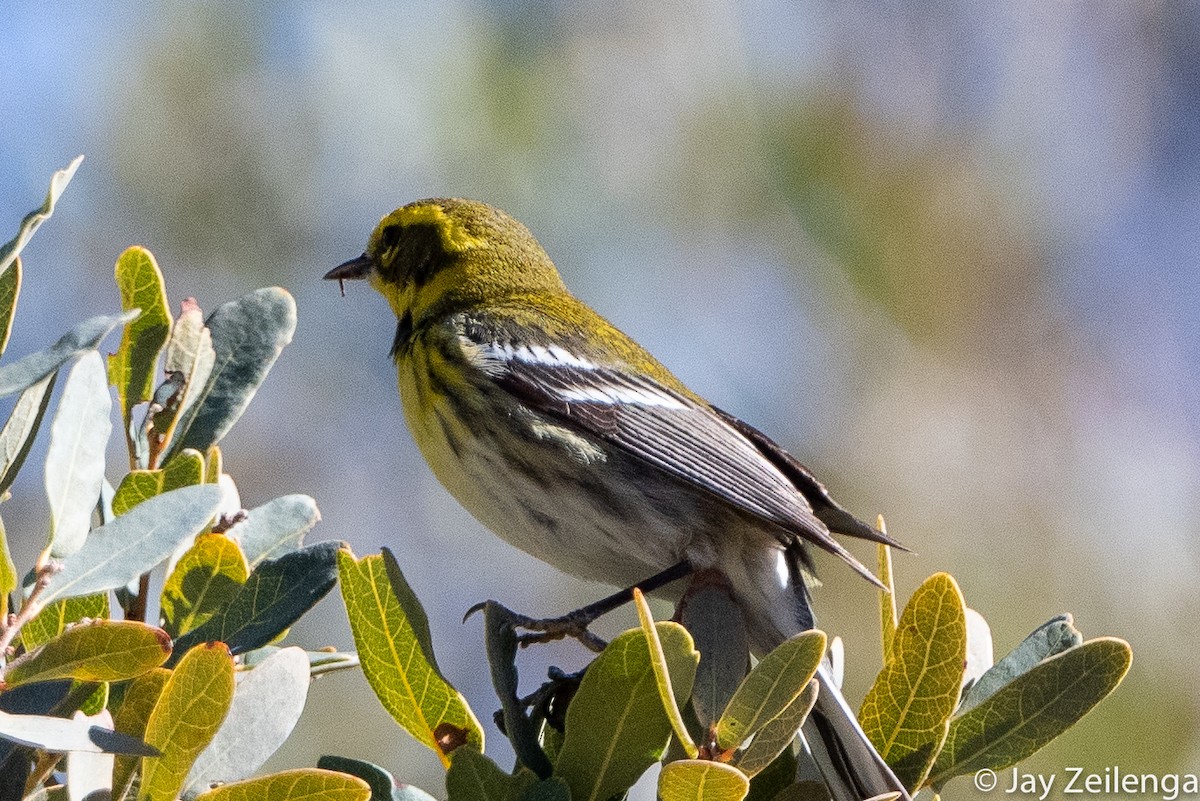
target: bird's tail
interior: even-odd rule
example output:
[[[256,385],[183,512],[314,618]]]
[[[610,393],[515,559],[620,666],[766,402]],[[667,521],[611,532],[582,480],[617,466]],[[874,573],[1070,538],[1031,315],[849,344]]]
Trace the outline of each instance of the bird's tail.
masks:
[[[901,801],[909,801],[909,794],[869,741],[825,664],[821,664],[816,676],[819,686],[816,702],[802,729],[807,755],[827,788],[833,801],[861,801],[883,794],[899,792]]]
[[[827,786],[832,801],[863,801],[879,795],[900,792],[900,801],[910,801],[909,794],[870,742],[824,661],[815,676],[820,686],[816,702],[802,730],[806,747],[800,777],[821,781]],[[802,569],[802,562],[792,550],[777,557],[786,560],[787,581],[772,584],[767,575],[767,562],[752,564],[753,579],[742,583],[749,591],[734,590],[742,607],[753,611],[746,617],[753,650],[762,656],[790,636],[815,626]]]

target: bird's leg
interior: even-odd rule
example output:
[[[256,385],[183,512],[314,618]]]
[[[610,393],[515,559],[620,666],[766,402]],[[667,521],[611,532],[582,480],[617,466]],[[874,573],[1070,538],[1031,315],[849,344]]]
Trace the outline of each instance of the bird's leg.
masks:
[[[519,635],[518,642],[522,647],[537,643],[549,642],[566,637],[572,637],[591,650],[599,653],[607,644],[604,640],[590,632],[588,627],[598,618],[632,600],[633,589],[648,593],[688,575],[692,568],[687,562],[680,562],[657,574],[595,602],[558,617],[541,619],[529,617],[505,610],[508,621],[512,626],[532,633]],[[467,617],[484,607],[483,603],[473,606],[467,613]]]

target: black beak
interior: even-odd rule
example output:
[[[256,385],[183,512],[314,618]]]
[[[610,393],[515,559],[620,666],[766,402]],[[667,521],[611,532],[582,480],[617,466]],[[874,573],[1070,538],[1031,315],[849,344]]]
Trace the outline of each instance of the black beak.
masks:
[[[374,261],[365,253],[341,264],[329,271],[322,277],[326,280],[338,280],[341,295],[345,297],[344,280],[365,279],[374,268]]]
[[[331,270],[322,277],[326,280],[344,280],[365,279],[374,267],[373,262],[365,253],[341,264]]]

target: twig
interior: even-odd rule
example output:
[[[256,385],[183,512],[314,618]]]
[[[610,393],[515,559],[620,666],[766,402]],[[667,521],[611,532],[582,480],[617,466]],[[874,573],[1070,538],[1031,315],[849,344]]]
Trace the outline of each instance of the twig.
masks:
[[[51,577],[61,569],[60,564],[50,558],[46,551],[38,559],[33,587],[17,613],[10,613],[0,625],[0,665],[7,664],[13,642],[23,626],[39,613],[42,607],[39,597],[46,588]]]

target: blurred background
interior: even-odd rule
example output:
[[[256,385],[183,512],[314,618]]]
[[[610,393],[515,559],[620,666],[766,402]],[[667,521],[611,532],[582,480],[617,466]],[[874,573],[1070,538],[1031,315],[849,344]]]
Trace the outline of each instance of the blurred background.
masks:
[[[809,464],[848,508],[869,519],[883,512],[890,532],[916,551],[895,560],[902,597],[933,571],[952,571],[971,605],[990,619],[999,656],[1051,615],[1069,610],[1086,636],[1113,634],[1132,641],[1136,662],[1125,684],[1081,724],[1026,764],[1028,770],[1200,772],[1197,646],[1200,459],[1200,5],[1169,3],[582,2],[543,0],[243,4],[231,1],[0,5],[0,225],[10,231],[44,196],[50,174],[81,152],[88,156],[50,221],[28,247],[12,357],[46,346],[80,318],[118,309],[111,265],[125,246],[144,243],[158,256],[173,304],[192,294],[206,311],[262,285],[281,284],[298,298],[300,327],[249,411],[223,445],[247,508],[292,491],[314,495],[324,515],[310,539],[347,539],[360,555],[390,545],[429,611],[440,663],[483,719],[497,706],[486,677],[480,621],[459,622],[470,604],[491,597],[528,614],[556,615],[609,591],[564,577],[484,532],[434,481],[405,432],[387,353],[396,323],[380,297],[355,284],[344,299],[320,275],[361,251],[373,224],[390,209],[419,197],[466,195],[506,208],[537,234],[576,292],[649,348],[698,392],[768,432]],[[436,793],[443,785],[436,758],[410,742],[375,702],[360,674],[338,673],[314,685],[305,719],[273,767],[302,767],[327,751],[371,760]],[[847,641],[847,695],[860,700],[880,663],[874,591],[840,564],[823,559],[818,622]],[[38,470],[46,432],[3,514],[22,568],[45,540],[46,506]],[[353,647],[336,592],[291,637],[303,645]],[[576,670],[588,656],[564,644],[522,654],[524,684],[532,688],[550,662]],[[633,624],[625,609],[600,629],[608,634]],[[125,458],[114,449],[108,478],[119,481]],[[951,783],[953,797],[973,797],[969,780]],[[491,753],[509,759],[492,728]]]

